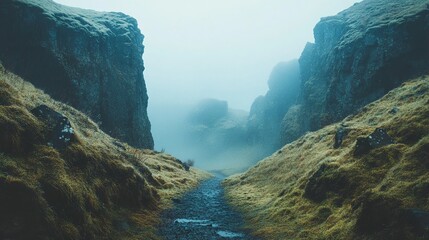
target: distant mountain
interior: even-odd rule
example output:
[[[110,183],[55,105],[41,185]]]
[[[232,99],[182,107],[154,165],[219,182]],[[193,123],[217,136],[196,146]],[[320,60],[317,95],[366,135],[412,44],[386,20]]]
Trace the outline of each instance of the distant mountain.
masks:
[[[56,3],[51,0],[1,0],[0,5],[0,27],[2,31],[0,39],[0,60],[5,68],[24,78],[45,91],[54,98],[70,105],[84,112],[94,120],[107,133],[136,147],[152,149],[154,145],[147,113],[148,98],[143,75],[144,70],[142,56],[144,48],[142,44],[143,36],[139,30],[135,19],[122,13],[114,12],[100,12],[68,7]]]

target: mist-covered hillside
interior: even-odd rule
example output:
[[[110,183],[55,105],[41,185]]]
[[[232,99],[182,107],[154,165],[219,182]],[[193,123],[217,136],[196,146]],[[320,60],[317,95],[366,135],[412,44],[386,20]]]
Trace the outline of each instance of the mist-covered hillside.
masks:
[[[390,92],[380,100],[368,105],[356,113],[339,122],[310,133],[287,145],[246,172],[229,178],[224,182],[230,202],[244,213],[248,226],[253,229],[254,234],[265,239],[427,239],[429,235],[428,225],[429,211],[429,170],[429,78],[425,76],[413,80]]]
[[[356,4],[334,16],[322,18],[314,29],[315,43],[308,43],[303,51],[299,60],[278,64],[273,70],[268,81],[269,90],[266,95],[257,97],[251,107],[248,119],[245,124],[246,137],[241,140],[243,145],[248,145],[248,149],[258,149],[251,155],[255,157],[247,162],[251,163],[268,156],[285,144],[298,138],[307,132],[316,130],[328,124],[335,122],[356,111],[361,107],[379,98],[408,79],[429,73],[428,31],[427,16],[429,11],[425,0],[421,1],[366,1]]]
[[[331,17],[322,18],[314,29],[315,43],[308,43],[299,60],[301,80],[301,90],[296,104],[291,106],[282,120],[281,133],[282,143],[288,143],[244,173],[229,177],[224,183],[229,201],[244,213],[248,228],[253,229],[253,234],[264,239],[429,239],[429,194],[428,187],[429,85],[429,44],[429,4],[428,0],[406,1],[365,0]]]

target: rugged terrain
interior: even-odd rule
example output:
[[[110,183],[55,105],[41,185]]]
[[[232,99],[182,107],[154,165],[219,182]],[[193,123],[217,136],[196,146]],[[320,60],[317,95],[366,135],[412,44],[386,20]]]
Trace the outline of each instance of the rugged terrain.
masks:
[[[308,131],[313,131],[331,123],[339,121],[363,106],[379,98],[408,79],[428,74],[429,58],[429,11],[428,7],[429,1],[425,0],[365,0],[334,16],[323,18],[314,28],[315,43],[308,43],[299,59],[301,78],[301,91],[298,103],[290,108],[289,112],[285,115],[282,125],[282,144],[289,143]]]
[[[68,7],[55,3],[51,0],[1,0],[0,5],[0,27],[2,31],[0,39],[0,60],[5,68],[22,77],[47,93],[55,99],[68,104],[87,114],[105,132],[133,146],[152,150],[154,145],[150,129],[150,124],[147,114],[148,97],[143,76],[144,67],[142,57],[144,48],[142,44],[143,37],[134,18],[118,12],[100,12]]]
[[[308,43],[299,59],[301,82],[301,88],[297,104],[290,106],[282,121],[281,132],[281,144],[289,143],[245,173],[231,177],[224,182],[229,201],[245,214],[246,222],[255,235],[268,239],[429,239],[429,164],[429,79],[426,75],[429,71],[429,1],[425,0],[365,0],[334,16],[323,18],[314,29],[315,43]]]
[[[340,122],[325,127],[317,131],[308,133],[297,140],[285,146],[269,157],[262,161],[245,173],[231,177],[224,182],[231,203],[245,214],[246,223],[254,230],[253,234],[269,239],[429,239],[429,77],[423,76],[405,83],[390,92],[381,99],[366,106]]]
[[[149,150],[136,149],[111,137],[100,130],[99,126],[79,111],[65,104],[55,101],[32,85],[0,66],[0,239],[157,239],[156,225],[158,224],[160,211],[171,204],[171,199],[196,186],[197,182],[209,176],[192,168],[188,171],[183,163],[169,155]]]

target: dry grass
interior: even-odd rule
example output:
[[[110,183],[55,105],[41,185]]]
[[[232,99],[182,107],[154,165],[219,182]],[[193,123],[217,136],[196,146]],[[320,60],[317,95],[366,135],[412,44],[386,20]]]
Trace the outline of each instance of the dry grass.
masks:
[[[8,72],[0,64],[0,213],[0,239],[157,239],[155,226],[158,222],[158,215],[162,208],[168,207],[171,200],[194,186],[201,180],[208,177],[207,173],[192,168],[189,172],[185,170],[178,160],[171,156],[147,150],[135,149],[110,137],[100,130],[98,126],[85,115],[67,105],[55,101],[29,83]],[[69,118],[77,136],[71,145],[62,151],[47,146],[46,126],[31,114],[30,110],[42,103]]]
[[[429,236],[407,220],[407,209],[418,209],[429,212],[429,77],[423,77],[408,82],[390,92],[383,98],[365,107],[355,115],[348,117],[340,123],[331,125],[315,132],[310,132],[259,163],[244,174],[232,176],[224,182],[230,202],[245,214],[247,223],[255,235],[268,239],[421,239]],[[378,127],[386,129],[389,135],[393,137],[396,143],[376,149],[365,155],[357,157],[353,155],[356,138],[363,136],[367,136]],[[333,148],[335,132],[342,125],[349,131],[340,148]],[[398,109],[395,114],[391,109]]]

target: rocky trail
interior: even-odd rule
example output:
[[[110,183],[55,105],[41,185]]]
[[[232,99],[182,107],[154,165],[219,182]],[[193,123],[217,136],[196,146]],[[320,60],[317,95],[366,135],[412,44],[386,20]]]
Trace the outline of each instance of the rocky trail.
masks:
[[[198,187],[181,198],[176,200],[174,208],[165,211],[162,215],[162,222],[160,228],[160,235],[169,240],[194,240],[231,239],[239,239],[254,240],[255,238],[248,235],[242,227],[243,221],[239,213],[233,210],[226,202],[221,184],[222,179],[218,177],[214,177],[202,183]]]

